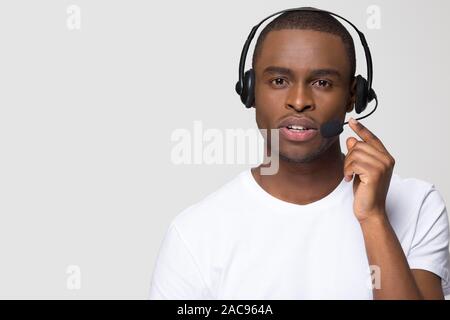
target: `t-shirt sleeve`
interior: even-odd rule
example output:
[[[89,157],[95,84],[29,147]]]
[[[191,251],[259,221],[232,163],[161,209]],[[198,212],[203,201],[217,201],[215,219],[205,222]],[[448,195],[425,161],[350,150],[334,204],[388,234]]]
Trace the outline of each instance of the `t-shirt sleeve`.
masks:
[[[433,185],[425,196],[420,209],[415,232],[407,258],[409,265],[411,269],[421,269],[429,271],[439,276],[442,280],[442,286],[444,295],[450,295],[450,264],[449,241],[449,224],[446,206],[442,197]]]
[[[159,250],[154,270],[150,287],[150,300],[185,300],[200,299],[198,300],[210,299],[208,290],[199,268],[198,263],[181,235],[174,222],[172,222],[165,234],[162,244]]]

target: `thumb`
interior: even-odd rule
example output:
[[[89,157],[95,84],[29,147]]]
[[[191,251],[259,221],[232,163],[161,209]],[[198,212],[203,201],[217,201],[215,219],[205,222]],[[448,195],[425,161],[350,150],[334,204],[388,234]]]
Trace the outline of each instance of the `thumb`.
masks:
[[[346,144],[348,152],[352,149],[358,140],[354,137],[350,137],[346,140]],[[354,175],[349,175],[351,176],[345,176],[344,179],[348,182],[352,180],[352,176]]]
[[[347,149],[348,151],[351,150],[358,140],[357,139],[353,137],[349,137],[346,141]]]

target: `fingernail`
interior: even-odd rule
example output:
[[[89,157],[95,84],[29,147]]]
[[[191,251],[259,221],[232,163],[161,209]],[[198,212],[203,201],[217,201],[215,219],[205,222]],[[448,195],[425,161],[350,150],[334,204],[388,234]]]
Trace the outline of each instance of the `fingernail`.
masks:
[[[350,120],[351,123],[353,124],[357,124],[358,121],[351,117]]]

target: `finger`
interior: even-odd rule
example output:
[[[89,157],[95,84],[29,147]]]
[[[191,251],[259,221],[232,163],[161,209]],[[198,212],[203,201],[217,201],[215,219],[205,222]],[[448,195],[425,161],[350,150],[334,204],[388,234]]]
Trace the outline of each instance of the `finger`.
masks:
[[[349,137],[346,141],[347,149],[348,151],[345,157],[344,162],[344,167],[350,154],[354,147],[358,142],[358,140],[357,139],[353,137]],[[351,181],[353,177],[353,173],[352,175],[345,175],[344,173],[344,180],[347,182]]]
[[[382,164],[369,156],[369,158],[355,157],[351,159],[345,164],[344,169],[344,178],[347,182],[351,180],[354,175],[358,175],[359,179],[365,184],[369,181],[367,177],[374,176],[374,172],[382,172],[383,168]],[[359,151],[360,154],[364,152]]]
[[[359,141],[354,137],[350,137],[346,140],[346,144],[348,152],[350,152],[357,143]]]
[[[352,163],[356,162],[369,165],[372,169],[380,172],[384,170],[387,166],[385,162],[378,157],[374,157],[372,154],[368,153],[364,150],[359,148],[358,149],[354,148],[346,157],[344,161],[344,177],[345,181],[350,181],[354,174],[360,174],[349,169]]]
[[[378,137],[367,128],[361,123],[358,121],[352,118],[350,118],[349,124],[352,130],[364,141],[375,147],[381,151],[384,152],[388,153],[387,149],[385,147]]]
[[[372,169],[373,171],[373,167],[368,163],[355,160],[353,160],[345,167],[344,172],[345,177],[351,177],[354,175],[358,175],[359,178],[363,184],[367,184],[367,180],[366,178],[369,174]]]
[[[390,160],[389,156],[372,146],[367,143],[361,141],[357,141],[355,138],[351,137],[347,139],[347,146],[352,143],[352,145],[347,154],[346,157],[350,156],[353,150],[362,150],[364,151],[373,157],[378,159],[379,160],[387,166],[390,164]],[[348,141],[351,140],[351,142]]]
[[[380,169],[384,169],[386,165],[384,162],[377,157],[375,157],[368,153],[364,150],[360,149],[353,149],[351,153],[352,154],[347,155],[344,161],[344,167],[350,163],[352,161],[357,161],[367,163],[374,167],[375,168]]]

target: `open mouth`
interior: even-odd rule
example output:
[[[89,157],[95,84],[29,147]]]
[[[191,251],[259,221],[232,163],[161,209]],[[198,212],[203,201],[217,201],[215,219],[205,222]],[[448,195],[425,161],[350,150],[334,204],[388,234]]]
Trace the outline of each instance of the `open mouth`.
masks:
[[[280,131],[281,135],[288,140],[300,142],[298,141],[306,141],[310,140],[316,136],[318,131],[314,128],[310,128],[294,125],[287,125],[289,126],[282,127]]]
[[[318,126],[315,121],[308,117],[304,116],[295,116],[291,115],[279,123],[278,127],[281,135],[284,139],[292,141],[307,141],[312,139],[318,135]]]
[[[293,125],[290,125],[286,126],[287,129],[295,132],[299,131],[302,132],[300,131],[316,130],[315,128],[309,128],[301,126]]]

